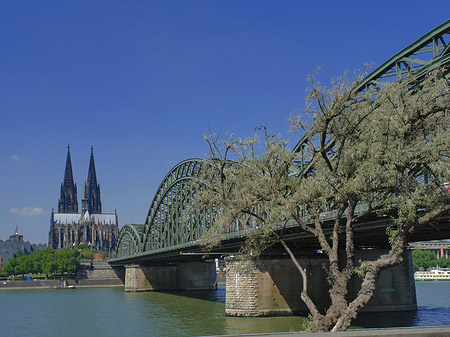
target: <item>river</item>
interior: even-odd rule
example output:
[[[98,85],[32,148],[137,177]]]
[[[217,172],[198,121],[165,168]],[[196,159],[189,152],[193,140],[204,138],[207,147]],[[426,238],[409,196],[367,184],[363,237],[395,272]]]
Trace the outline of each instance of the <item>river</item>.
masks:
[[[248,333],[301,331],[305,325],[305,319],[300,317],[248,318],[224,317],[225,288],[221,287],[217,291],[207,292],[162,293],[157,292],[135,293],[125,293],[122,288],[83,289],[67,290],[30,290],[0,291],[0,302],[2,310],[0,318],[0,336],[75,336],[79,337],[98,336],[197,336]],[[387,313],[362,315],[354,324],[358,327],[423,326],[450,325],[450,282],[416,282],[418,311],[410,313]]]

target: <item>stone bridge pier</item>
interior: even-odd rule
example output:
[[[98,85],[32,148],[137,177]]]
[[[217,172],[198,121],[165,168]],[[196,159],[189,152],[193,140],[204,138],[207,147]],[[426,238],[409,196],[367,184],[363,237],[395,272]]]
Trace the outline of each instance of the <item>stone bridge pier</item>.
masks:
[[[214,262],[186,262],[184,263],[175,263],[170,265],[152,266],[142,266],[134,264],[125,266],[125,291],[130,292],[153,291],[176,290],[211,290],[216,288],[216,271]]]
[[[307,308],[300,296],[302,289],[302,278],[290,259],[270,259],[254,261],[244,261],[228,258],[226,262],[226,315],[233,316],[262,316],[289,315],[308,312]],[[415,310],[417,306],[411,253],[407,251],[403,264],[384,270],[380,276],[374,297],[369,304],[363,311],[370,312],[403,311]],[[316,304],[319,310],[327,308],[330,302],[326,270],[328,260],[320,255],[299,259],[299,263],[305,268],[308,275],[308,294]],[[387,251],[375,250],[363,250],[356,253],[356,260],[373,260]],[[355,298],[360,288],[361,280],[356,275],[349,282],[349,299]]]

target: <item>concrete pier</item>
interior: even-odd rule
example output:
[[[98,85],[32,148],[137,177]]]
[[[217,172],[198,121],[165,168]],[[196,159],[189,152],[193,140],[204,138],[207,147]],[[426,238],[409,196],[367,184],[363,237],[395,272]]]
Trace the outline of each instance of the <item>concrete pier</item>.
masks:
[[[125,291],[132,292],[166,290],[210,290],[215,288],[216,280],[215,262],[190,262],[188,263],[180,263],[164,266],[149,266],[129,265],[125,266]]]
[[[290,259],[278,259],[251,261],[244,261],[229,259],[226,262],[227,275],[226,284],[226,315],[233,316],[262,316],[289,315],[307,312],[307,308],[301,299],[302,283],[301,276]],[[411,253],[407,251],[403,264],[385,270],[380,276],[374,297],[364,311],[378,312],[393,311],[408,311],[417,309]],[[308,293],[320,311],[330,305],[326,268],[328,260],[321,255],[313,257],[299,259],[299,263],[305,268],[308,275]],[[367,250],[357,251],[356,259],[375,259],[387,251]],[[356,275],[349,283],[349,299],[354,298],[359,290],[361,281]]]

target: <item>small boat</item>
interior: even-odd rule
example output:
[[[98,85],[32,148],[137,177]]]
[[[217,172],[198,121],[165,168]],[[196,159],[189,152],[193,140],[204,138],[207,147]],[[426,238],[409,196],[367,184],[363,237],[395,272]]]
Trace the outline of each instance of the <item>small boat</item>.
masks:
[[[427,271],[418,271],[414,273],[414,280],[419,281],[426,281],[430,280],[441,281],[450,281],[450,270],[434,269],[433,270]]]
[[[64,289],[62,290],[67,289],[75,289],[75,286],[71,285],[69,285],[65,287],[55,286],[54,285],[53,289]]]

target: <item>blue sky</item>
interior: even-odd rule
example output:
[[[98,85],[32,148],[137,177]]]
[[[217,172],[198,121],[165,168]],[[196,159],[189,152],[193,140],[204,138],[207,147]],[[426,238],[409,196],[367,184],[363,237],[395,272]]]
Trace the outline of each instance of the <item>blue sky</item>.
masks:
[[[322,65],[320,76],[323,83],[347,70],[361,69],[366,61],[379,65],[432,29],[449,19],[450,4],[445,1],[315,1],[212,0],[170,1],[28,1],[4,0],[0,5],[0,239],[7,239],[17,225],[24,238],[34,243],[47,242],[51,209],[57,208],[68,143],[71,147],[72,163],[79,196],[88,171],[90,146],[94,146],[97,175],[101,187],[103,212],[118,210],[120,227],[127,223],[143,223],[152,199],[162,179],[171,168],[184,159],[206,156],[203,134],[232,132],[243,137],[252,135],[256,125],[267,125],[272,133],[279,134],[295,143],[297,136],[290,134],[287,120],[292,112],[303,107],[308,86],[307,75]]]

